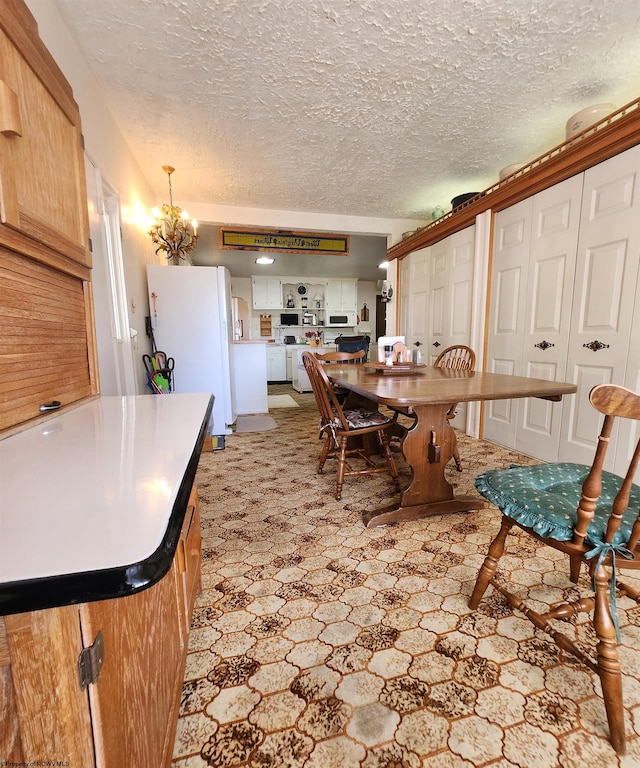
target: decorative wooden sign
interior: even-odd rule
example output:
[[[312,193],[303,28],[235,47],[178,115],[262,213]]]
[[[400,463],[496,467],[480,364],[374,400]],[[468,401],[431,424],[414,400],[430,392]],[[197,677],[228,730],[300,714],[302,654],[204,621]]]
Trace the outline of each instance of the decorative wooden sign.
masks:
[[[227,249],[297,253],[319,253],[327,255],[349,255],[349,236],[301,232],[288,232],[245,230],[220,227],[220,249]]]

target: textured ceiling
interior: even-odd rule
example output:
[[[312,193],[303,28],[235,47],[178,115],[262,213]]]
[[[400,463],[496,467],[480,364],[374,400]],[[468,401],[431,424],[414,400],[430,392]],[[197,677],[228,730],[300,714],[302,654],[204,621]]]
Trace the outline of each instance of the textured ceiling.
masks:
[[[96,76],[103,83],[112,112],[158,197],[167,196],[163,164],[177,167],[172,179],[175,201],[377,217],[427,218],[437,204],[448,210],[454,194],[484,189],[496,181],[502,166],[530,160],[564,140],[565,122],[577,111],[594,103],[611,102],[618,107],[640,96],[640,6],[637,0],[613,0],[591,3],[574,0],[218,0],[55,0]]]

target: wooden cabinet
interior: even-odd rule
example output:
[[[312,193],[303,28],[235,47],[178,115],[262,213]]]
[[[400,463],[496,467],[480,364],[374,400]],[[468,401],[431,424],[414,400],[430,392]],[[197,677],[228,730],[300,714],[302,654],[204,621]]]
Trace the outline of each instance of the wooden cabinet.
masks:
[[[325,285],[324,301],[327,309],[334,310],[339,309],[343,310],[356,311],[357,305],[357,280],[353,279],[345,279],[341,280],[326,280]]]
[[[71,259],[82,265],[90,265],[87,235],[88,229],[83,154],[79,111],[70,87],[50,55],[38,40],[37,25],[23,4],[14,0],[3,0],[0,4],[0,69],[1,75],[0,98],[6,123],[0,126],[0,166],[2,170],[2,244],[23,250],[25,246],[16,233],[21,233],[55,253],[47,254],[45,249],[37,250],[43,260],[48,256],[61,267]]]
[[[281,309],[283,306],[283,297],[282,282],[280,278],[258,277],[253,276],[252,281],[253,308],[258,310],[265,309]]]
[[[88,331],[92,325],[89,285],[74,276],[33,260],[29,256],[8,251],[0,246],[0,363],[4,372],[0,382],[0,430],[24,423],[40,415],[40,406],[57,400],[62,406],[87,398],[93,391],[92,353]]]
[[[0,617],[0,688],[4,728],[0,729],[0,755],[15,761],[52,758],[85,768],[133,765],[143,768],[168,768],[172,756],[188,641],[188,629],[200,580],[200,531],[196,489],[193,489],[171,570],[154,586],[130,596]],[[78,676],[78,657],[82,649],[91,647],[100,631],[104,642],[104,662],[97,680],[82,691]]]
[[[3,374],[0,384],[0,431],[19,426],[41,416],[40,407],[55,401],[64,407],[98,392],[88,245],[88,219],[79,111],[69,86],[38,36],[35,21],[21,0],[0,0],[0,364]]]
[[[259,323],[260,337],[267,338],[273,336],[273,319],[271,314],[260,313]]]

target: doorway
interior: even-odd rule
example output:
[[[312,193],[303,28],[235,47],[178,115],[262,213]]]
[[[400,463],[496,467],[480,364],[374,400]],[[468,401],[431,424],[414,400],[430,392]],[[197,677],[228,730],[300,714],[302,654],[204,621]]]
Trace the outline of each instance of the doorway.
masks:
[[[128,315],[120,231],[120,214],[118,194],[104,179],[99,169],[85,152],[85,166],[90,234],[92,246],[92,280],[99,378],[101,395],[119,396],[136,394],[136,389]]]

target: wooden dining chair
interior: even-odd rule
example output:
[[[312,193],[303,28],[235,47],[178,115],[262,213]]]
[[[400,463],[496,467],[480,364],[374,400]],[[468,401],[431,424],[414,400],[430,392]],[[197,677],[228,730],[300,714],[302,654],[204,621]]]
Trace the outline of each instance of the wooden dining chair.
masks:
[[[640,395],[620,386],[605,384],[592,388],[589,398],[591,405],[605,416],[591,467],[573,463],[555,463],[488,471],[476,478],[476,486],[480,493],[502,511],[502,526],[490,547],[479,574],[468,605],[474,610],[490,584],[506,598],[511,608],[522,612],[536,627],[549,635],[562,650],[573,655],[599,676],[609,728],[610,740],[617,753],[625,754],[625,742],[621,663],[618,653],[619,632],[616,605],[616,591],[640,603],[640,591],[617,580],[618,571],[626,569],[640,570],[640,487],[632,483],[640,461],[640,439],[636,445],[624,479],[603,470],[606,452],[615,418],[624,418],[640,421]],[[514,524],[543,543],[568,555],[570,580],[577,583],[581,564],[587,565],[594,595],[556,603],[552,597],[549,610],[540,613],[541,591],[545,580],[540,572],[540,587],[527,583],[536,589],[536,609],[528,608],[522,598],[511,592],[495,577],[498,563],[504,552],[508,533]],[[597,643],[593,654],[584,651],[584,635],[581,644],[559,630],[553,619],[569,620],[583,610],[589,612]]]
[[[302,356],[304,366],[309,378],[320,415],[320,431],[323,441],[317,472],[321,474],[328,456],[334,456],[338,461],[335,499],[340,500],[345,477],[366,474],[388,472],[399,490],[398,472],[389,446],[390,434],[388,430],[393,424],[393,420],[376,410],[372,411],[363,408],[343,409],[323,368],[316,356],[305,351]],[[381,444],[385,463],[376,465],[366,447],[367,440],[349,442],[351,438],[358,437],[366,438],[373,434],[377,435]],[[347,461],[347,456],[358,456],[365,464],[365,469],[354,469]]]
[[[433,364],[436,367],[445,368],[455,370],[474,370],[475,366],[476,358],[475,352],[470,347],[463,345],[453,345],[442,350],[436,358]],[[453,436],[452,447],[452,452],[455,464],[458,471],[462,471],[462,467],[457,445],[457,440],[453,428],[451,427]],[[449,423],[456,417],[457,402],[450,406],[447,412],[447,421]]]
[[[316,358],[324,364],[328,363],[345,364],[361,364],[365,362],[366,354],[365,350],[361,350],[356,352],[343,352],[337,351],[322,353],[315,353]],[[341,405],[344,405],[350,390],[332,384],[335,393]]]
[[[315,353],[315,357],[323,363],[335,363],[358,364],[363,363],[365,358],[365,350],[361,350],[357,352],[342,352],[338,351],[322,353]]]

